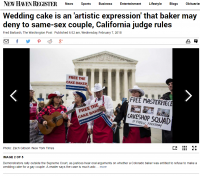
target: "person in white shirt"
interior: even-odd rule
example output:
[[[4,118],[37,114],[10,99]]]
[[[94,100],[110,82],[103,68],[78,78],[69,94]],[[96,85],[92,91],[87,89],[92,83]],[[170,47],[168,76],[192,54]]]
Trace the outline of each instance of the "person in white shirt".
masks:
[[[67,138],[67,142],[74,143],[90,143],[90,135],[92,132],[92,122],[89,122],[82,125],[80,125],[77,116],[76,111],[68,115],[68,129]],[[75,99],[75,103],[73,104],[68,107],[68,111],[69,111],[74,108],[84,104],[85,106],[89,105],[94,98],[94,97],[89,89],[89,87],[87,84],[86,88],[90,97],[87,101],[85,95],[81,92],[77,91],[73,92]]]
[[[93,129],[93,142],[96,143],[112,143],[113,141],[113,132],[112,130],[107,124],[102,117],[100,117],[93,121],[94,122]],[[103,89],[106,87],[101,87],[103,86],[99,83],[96,83],[93,89],[91,90],[95,93],[96,97],[96,98],[91,101],[91,104],[98,102],[100,111],[104,112],[107,117],[113,115],[113,102],[111,98],[111,97],[103,95]]]

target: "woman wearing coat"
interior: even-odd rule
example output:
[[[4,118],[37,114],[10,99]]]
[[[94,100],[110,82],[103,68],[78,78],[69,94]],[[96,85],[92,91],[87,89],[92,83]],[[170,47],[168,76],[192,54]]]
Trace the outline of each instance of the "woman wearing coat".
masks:
[[[124,131],[123,143],[151,143],[151,137],[150,139],[151,133],[150,128],[146,125],[143,127],[137,127],[135,126],[133,127],[127,123],[126,122],[126,116],[128,108],[128,101],[125,101],[122,105],[120,112],[115,119],[112,126],[113,127],[118,123],[124,118]],[[133,97],[140,97],[144,95],[144,91],[137,86],[135,86],[131,89],[129,89],[129,91]]]

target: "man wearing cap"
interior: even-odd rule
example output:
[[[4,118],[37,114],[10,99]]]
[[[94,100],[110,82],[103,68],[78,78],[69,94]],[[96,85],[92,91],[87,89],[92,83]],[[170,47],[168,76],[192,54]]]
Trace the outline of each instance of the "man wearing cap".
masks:
[[[166,100],[173,100],[173,79],[170,78],[166,80],[166,84],[167,84],[170,91],[170,92],[165,93],[161,98],[161,99]],[[162,130],[162,143],[172,143],[173,141],[173,129],[171,126],[171,131]],[[172,118],[173,120],[173,117]]]
[[[74,111],[74,112],[68,115],[69,120],[68,121],[68,127],[67,142],[74,143],[90,143],[90,139],[91,129],[92,127],[91,122],[86,123],[82,125],[80,125],[77,117],[76,111]],[[82,106],[89,105],[94,98],[94,97],[89,89],[89,87],[87,84],[85,88],[86,88],[90,97],[86,102],[86,96],[81,92],[77,91],[73,92],[75,99],[75,103],[68,107],[68,111],[72,109],[82,105]]]
[[[42,118],[45,115],[50,115],[55,112],[57,111],[61,113],[64,119],[64,120],[68,120],[68,117],[65,112],[67,112],[67,111],[66,107],[62,105],[62,97],[65,95],[60,94],[59,90],[54,92],[48,95],[49,102],[47,104],[38,114],[37,117],[38,122],[44,125],[44,126],[47,125],[47,121]],[[44,143],[65,143],[66,136],[65,132],[65,128],[64,123],[63,121],[62,125],[55,127],[51,133],[47,135],[44,135]]]
[[[93,142],[96,143],[112,143],[113,141],[113,132],[112,130],[107,124],[102,117],[100,117],[95,120],[94,119],[93,132]],[[101,87],[103,86],[99,83],[96,83],[93,89],[91,90],[95,93],[96,97],[94,100],[92,100],[91,104],[97,102],[98,102],[99,106],[99,110],[104,112],[106,116],[112,116],[113,114],[113,103],[111,97],[103,95],[103,89],[106,87]]]

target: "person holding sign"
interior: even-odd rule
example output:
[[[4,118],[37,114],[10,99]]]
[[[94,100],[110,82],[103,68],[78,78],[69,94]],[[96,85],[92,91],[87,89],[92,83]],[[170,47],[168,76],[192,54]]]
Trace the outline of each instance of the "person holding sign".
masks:
[[[67,142],[76,143],[90,143],[90,136],[89,136],[92,132],[92,127],[91,122],[86,123],[82,125],[80,125],[77,117],[76,111],[68,115],[69,118],[68,123],[68,127]],[[86,102],[86,96],[82,93],[78,91],[74,92],[73,92],[75,99],[75,103],[68,107],[68,111],[72,109],[82,105],[82,106],[89,105],[94,98],[94,97],[89,89],[89,87],[87,84],[85,88],[86,88],[90,97]]]
[[[93,132],[93,142],[96,143],[112,143],[113,141],[113,133],[112,129],[108,125],[103,118],[104,117],[100,117],[95,120],[94,119]],[[95,92],[96,97],[91,103],[91,104],[97,102],[98,102],[100,111],[104,112],[107,117],[110,116],[110,118],[113,114],[113,103],[111,97],[103,95],[103,89],[106,87],[101,87],[103,86],[99,83],[96,83],[92,91]]]
[[[37,101],[34,96],[34,91],[31,85],[30,86],[30,97],[29,102],[30,100],[29,105],[30,103],[29,114],[30,114],[29,119],[30,123],[28,124],[30,124],[29,128],[30,132],[30,143],[39,143],[43,142],[43,136],[39,135],[38,134],[39,130],[38,127],[38,123],[36,117],[37,113],[38,115],[37,106]]]
[[[61,113],[65,121],[66,119],[67,121],[68,117],[65,112],[67,112],[67,111],[66,107],[62,105],[62,101],[61,100],[64,95],[60,94],[59,90],[54,92],[48,95],[49,102],[47,104],[39,113],[37,116],[37,119],[40,124],[47,125],[47,121],[42,118],[42,116],[46,115],[50,115],[55,112],[57,111]],[[65,133],[65,127],[63,122],[62,125],[58,126],[56,126],[50,134],[44,135],[44,143],[65,143],[66,136]]]
[[[166,100],[173,100],[173,79],[170,78],[166,80],[166,84],[167,84],[170,91],[170,92],[165,93],[161,98],[161,99]],[[163,130],[162,131],[162,143],[172,143],[173,141],[173,134],[172,136],[173,132],[173,128],[171,126],[171,131]],[[173,117],[172,118],[173,120]]]
[[[150,128],[146,125],[143,127],[131,127],[131,124],[130,127],[128,123],[125,123],[126,122],[126,118],[128,107],[128,101],[125,101],[122,105],[120,112],[115,119],[113,123],[112,127],[116,126],[118,122],[119,123],[124,117],[124,132],[123,143],[151,143],[151,138],[150,140],[151,133]],[[136,85],[131,89],[129,89],[129,91],[133,97],[141,97],[144,95],[144,91],[137,86]]]

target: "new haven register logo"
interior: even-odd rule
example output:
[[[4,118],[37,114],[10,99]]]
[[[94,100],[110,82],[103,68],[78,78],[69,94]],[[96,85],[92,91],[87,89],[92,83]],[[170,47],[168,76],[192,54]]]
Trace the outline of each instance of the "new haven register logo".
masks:
[[[17,2],[13,1],[4,1],[4,6],[57,6],[57,2],[55,1],[50,2],[46,1],[15,1]]]

